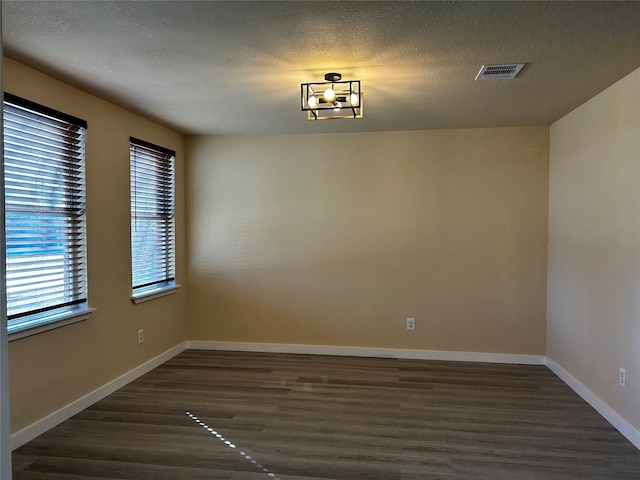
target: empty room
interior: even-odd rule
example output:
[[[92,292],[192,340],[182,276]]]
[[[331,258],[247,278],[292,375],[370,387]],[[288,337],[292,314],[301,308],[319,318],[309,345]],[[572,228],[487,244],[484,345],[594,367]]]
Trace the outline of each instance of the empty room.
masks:
[[[2,1],[3,206],[0,347],[0,480],[140,479],[365,480],[469,479],[514,480],[640,479],[640,1],[459,1]]]

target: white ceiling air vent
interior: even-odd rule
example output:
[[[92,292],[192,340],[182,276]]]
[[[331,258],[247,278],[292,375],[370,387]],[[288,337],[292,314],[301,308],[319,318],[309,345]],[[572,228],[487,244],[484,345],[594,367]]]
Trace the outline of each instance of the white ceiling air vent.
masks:
[[[483,65],[476,77],[475,80],[500,79],[512,79],[516,77],[525,64],[523,63],[517,64],[512,64],[488,65]]]

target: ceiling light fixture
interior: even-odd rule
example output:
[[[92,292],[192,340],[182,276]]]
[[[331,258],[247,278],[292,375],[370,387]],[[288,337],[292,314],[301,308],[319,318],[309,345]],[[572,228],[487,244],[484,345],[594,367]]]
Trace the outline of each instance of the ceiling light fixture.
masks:
[[[327,73],[324,77],[327,82],[305,83],[301,84],[301,103],[302,111],[308,111],[308,120],[314,120],[348,118],[362,118],[362,94],[359,80],[342,81],[342,75],[338,73]]]

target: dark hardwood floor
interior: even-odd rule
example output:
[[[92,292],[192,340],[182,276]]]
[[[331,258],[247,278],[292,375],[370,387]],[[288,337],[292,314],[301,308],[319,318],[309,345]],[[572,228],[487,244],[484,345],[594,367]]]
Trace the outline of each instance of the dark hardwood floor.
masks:
[[[56,479],[213,479],[298,480],[339,479],[349,480],[478,479],[540,480],[553,479],[640,479],[640,452],[545,367],[432,361],[203,351],[190,350],[183,353],[12,453],[15,480]]]

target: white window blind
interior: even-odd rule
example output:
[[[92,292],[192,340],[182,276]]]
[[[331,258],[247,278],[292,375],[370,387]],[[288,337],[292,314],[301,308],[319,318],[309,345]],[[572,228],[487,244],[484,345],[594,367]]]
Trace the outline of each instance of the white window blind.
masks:
[[[175,281],[175,238],[174,213],[175,209],[174,170],[175,152],[132,137],[130,141],[131,208],[132,270],[132,289],[134,297],[152,291],[173,285]]]
[[[86,122],[71,116],[6,93],[4,99],[4,157],[6,244],[6,286],[8,329],[10,333],[54,320],[58,314],[84,309],[87,305],[84,149]]]

